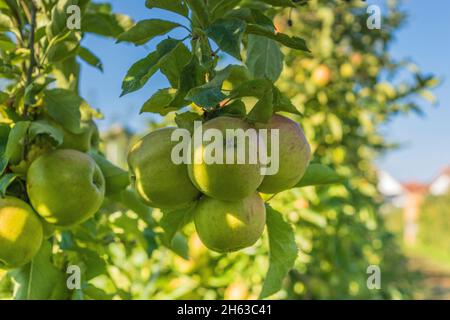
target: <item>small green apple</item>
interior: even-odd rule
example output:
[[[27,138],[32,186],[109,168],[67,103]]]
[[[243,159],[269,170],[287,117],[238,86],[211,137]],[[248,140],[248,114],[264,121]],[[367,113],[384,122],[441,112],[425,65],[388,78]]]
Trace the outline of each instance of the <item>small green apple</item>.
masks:
[[[236,251],[251,246],[261,237],[266,221],[266,212],[264,203],[259,194],[255,193],[246,198],[236,201],[224,201],[204,196],[199,202],[194,210],[194,220],[197,232],[201,240],[205,246],[214,251],[222,253]]]
[[[0,198],[0,269],[11,269],[19,267],[26,264],[31,261],[38,251],[43,240],[43,229],[39,217],[27,203],[19,199],[11,197]]]
[[[63,227],[72,226],[91,218],[100,207],[103,201],[105,192],[105,183],[104,178],[100,169],[92,158],[86,154],[75,150],[63,149],[59,149],[41,156],[32,163],[28,171],[27,178],[27,189],[30,200],[33,207],[41,217],[45,219],[48,223]]]
[[[176,128],[169,127],[154,131],[149,134],[137,142],[132,148],[128,156],[128,162],[137,192],[144,202],[152,207],[163,208],[175,208],[182,207],[191,203],[200,196],[200,192],[197,190],[188,177],[186,164],[175,164],[171,157],[173,148],[177,145],[177,141],[171,141],[171,135]]]
[[[278,115],[274,115],[271,119],[268,124],[258,125],[259,129],[268,129],[268,137],[267,148],[269,156],[271,156],[270,152],[271,148],[271,129],[279,129],[279,171],[274,175],[266,175],[262,183],[258,189],[260,192],[272,194],[280,192],[294,187],[300,180],[303,176],[309,164],[311,153],[311,149],[302,129],[299,124],[288,118]]]
[[[237,149],[239,146],[235,140],[230,142],[226,140],[226,129],[232,129],[234,130],[239,129],[243,130],[254,129],[250,125],[242,119],[224,116],[213,119],[205,123],[201,127],[195,128],[194,137],[199,129],[205,134],[209,129],[217,129],[222,135],[223,139],[219,144],[223,145],[223,158],[222,163],[206,163],[205,156],[210,142],[204,142],[195,147],[195,140],[191,138],[190,147],[192,154],[191,162],[188,166],[188,170],[189,176],[196,187],[205,194],[211,197],[228,201],[236,201],[247,197],[254,193],[263,180],[261,172],[261,167],[258,158],[256,163],[250,163],[249,159],[250,149],[250,143],[246,142],[244,147],[245,163],[237,163]],[[235,156],[231,164],[226,162],[226,154],[229,152],[234,152]],[[200,163],[196,163],[194,159],[203,159]]]

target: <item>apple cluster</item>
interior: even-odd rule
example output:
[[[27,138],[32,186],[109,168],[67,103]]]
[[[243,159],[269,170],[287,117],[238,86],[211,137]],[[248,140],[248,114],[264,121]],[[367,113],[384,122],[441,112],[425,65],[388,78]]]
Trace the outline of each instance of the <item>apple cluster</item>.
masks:
[[[12,164],[10,168],[13,172],[26,174],[26,193],[29,203],[19,198],[8,196],[0,199],[0,268],[7,269],[17,268],[30,262],[40,249],[43,239],[50,237],[56,228],[68,228],[83,222],[93,216],[103,203],[105,192],[105,180],[101,170],[92,157],[85,153],[95,146],[98,132],[94,122],[83,123],[82,132],[77,135],[69,132],[62,128],[64,142],[55,150],[37,145],[31,145],[25,158]]]
[[[141,139],[132,148],[127,159],[137,192],[148,206],[164,209],[168,215],[175,210],[192,208],[195,226],[200,239],[211,250],[222,253],[236,251],[253,245],[260,237],[264,229],[266,218],[265,204],[261,194],[275,194],[290,189],[296,185],[303,176],[309,163],[311,155],[310,147],[302,130],[298,123],[281,115],[274,115],[267,124],[251,124],[240,118],[221,116],[203,123],[202,130],[213,129],[219,130],[224,138],[226,129],[240,129],[245,130],[250,128],[272,130],[277,129],[279,133],[279,169],[276,174],[264,176],[261,172],[261,163],[211,163],[190,161],[186,164],[175,164],[172,160],[171,153],[177,142],[171,140],[174,127],[163,128],[152,132]],[[205,153],[206,143],[190,146],[191,156]],[[224,140],[223,145],[227,148],[235,148]],[[269,137],[267,142],[269,151],[271,141]]]

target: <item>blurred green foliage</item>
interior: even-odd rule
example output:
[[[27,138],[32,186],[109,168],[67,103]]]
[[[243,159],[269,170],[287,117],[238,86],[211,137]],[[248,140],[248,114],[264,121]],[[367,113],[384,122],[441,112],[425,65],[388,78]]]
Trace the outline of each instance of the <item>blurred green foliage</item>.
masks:
[[[450,261],[450,232],[449,234],[450,226],[450,194],[440,196],[428,196],[422,205],[418,221],[419,230],[418,235],[418,243],[422,246],[427,247],[431,247],[438,251]]]

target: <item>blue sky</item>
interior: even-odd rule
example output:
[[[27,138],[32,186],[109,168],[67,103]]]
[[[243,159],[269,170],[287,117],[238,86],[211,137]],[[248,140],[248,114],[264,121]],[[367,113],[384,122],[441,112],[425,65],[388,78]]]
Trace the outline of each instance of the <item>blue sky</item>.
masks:
[[[396,119],[381,129],[388,139],[404,144],[402,148],[392,152],[377,161],[379,167],[386,170],[397,179],[404,181],[418,180],[427,181],[437,174],[439,170],[450,163],[450,81],[445,81],[433,92],[439,100],[438,106],[431,106],[428,102],[420,100],[426,113],[424,117],[413,115]],[[164,77],[158,75],[151,79],[143,89],[119,99],[121,80],[132,63],[148,54],[158,40],[154,40],[146,46],[138,47],[128,44],[115,44],[110,40],[89,35],[83,43],[103,60],[105,72],[101,73],[90,67],[83,67],[81,78],[81,93],[94,107],[98,108],[105,114],[106,120],[101,122],[101,127],[106,129],[111,123],[119,122],[135,130],[145,129],[145,121],[151,116],[138,114],[140,107],[156,90],[168,86]],[[395,58],[411,58],[422,70],[435,74],[444,79],[450,79],[450,24],[449,20],[450,0],[436,0],[431,2],[420,0],[408,0],[404,5],[409,14],[408,23],[397,35],[397,40],[391,51]],[[136,20],[151,18],[173,19],[178,17],[159,10],[149,10],[144,6],[145,0],[124,1],[120,0],[111,0],[114,11],[128,14]],[[174,32],[173,37],[183,38],[186,34],[185,30]],[[367,1],[375,4],[381,1]]]

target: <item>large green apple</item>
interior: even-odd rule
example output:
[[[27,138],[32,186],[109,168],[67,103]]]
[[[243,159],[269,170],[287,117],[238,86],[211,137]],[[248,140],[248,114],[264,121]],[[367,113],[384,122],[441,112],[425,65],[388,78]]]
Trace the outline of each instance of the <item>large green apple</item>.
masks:
[[[191,203],[200,196],[200,192],[197,190],[188,177],[186,164],[175,164],[171,157],[173,148],[177,145],[177,141],[171,141],[171,135],[176,128],[169,127],[154,131],[149,134],[137,142],[132,148],[128,156],[129,167],[135,183],[135,187],[140,197],[151,207],[164,208],[175,208],[182,207]]]
[[[0,198],[0,268],[5,269],[11,269],[19,267],[31,261],[38,251],[43,241],[43,229],[39,217],[27,203],[19,199],[11,197]]]
[[[86,154],[75,150],[63,149],[59,149],[43,155],[34,161],[30,167],[27,176],[27,191],[33,207],[48,223],[60,226],[71,226],[82,222],[93,216],[93,215],[100,207],[103,201],[105,192],[105,183],[104,178],[100,169],[92,158]]]
[[[273,156],[270,154],[272,142],[270,138],[272,129],[279,129],[279,171],[274,175],[266,175],[258,190],[262,192],[271,194],[280,192],[294,187],[300,180],[303,176],[309,163],[311,155],[311,149],[302,129],[299,124],[288,118],[278,115],[274,115],[271,119],[268,124],[258,125],[259,129],[268,129],[268,139],[267,144],[268,155]]]
[[[266,220],[266,212],[263,200],[256,192],[247,198],[236,201],[224,201],[204,196],[197,205],[194,211],[194,220],[197,232],[201,240],[205,246],[214,251],[222,253],[236,251],[253,245],[259,239],[263,232]]]
[[[250,144],[247,139],[243,151],[245,155],[245,163],[238,163],[237,158],[238,145],[235,139],[227,142],[226,135],[226,129],[239,129],[243,130],[254,129],[246,122],[242,119],[224,116],[213,119],[205,123],[201,127],[195,128],[194,137],[201,130],[204,134],[210,129],[216,129],[222,134],[223,140],[218,142],[223,146],[223,156],[222,163],[207,163],[205,155],[209,154],[208,145],[212,142],[204,142],[196,146],[193,138],[189,146],[192,153],[191,163],[187,165],[189,176],[196,187],[208,196],[222,200],[231,201],[239,200],[247,197],[254,193],[263,180],[259,159],[254,163],[249,162],[250,148]],[[231,164],[226,162],[226,154],[229,152],[234,152],[235,156]],[[196,162],[195,159],[201,160],[201,163]]]

